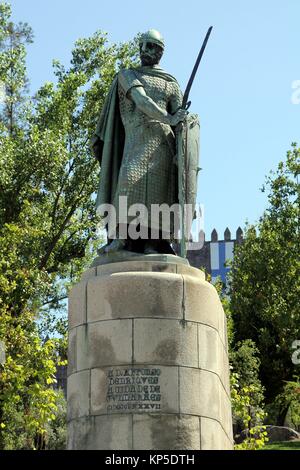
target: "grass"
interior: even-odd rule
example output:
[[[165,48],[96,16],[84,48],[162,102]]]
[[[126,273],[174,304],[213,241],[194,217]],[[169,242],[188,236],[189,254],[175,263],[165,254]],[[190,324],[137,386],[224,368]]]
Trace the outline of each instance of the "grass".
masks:
[[[292,440],[293,441],[272,442],[274,443],[267,444],[260,450],[300,450],[300,440]]]

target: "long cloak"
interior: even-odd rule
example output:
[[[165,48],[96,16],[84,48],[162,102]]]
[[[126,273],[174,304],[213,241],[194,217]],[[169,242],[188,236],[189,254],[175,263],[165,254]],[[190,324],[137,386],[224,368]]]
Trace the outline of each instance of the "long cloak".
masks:
[[[114,79],[103,106],[92,142],[96,157],[99,161],[101,168],[100,181],[96,204],[97,207],[102,204],[111,204],[117,187],[119,172],[122,160],[125,138],[125,131],[121,119],[119,107],[118,84],[118,73]],[[144,66],[132,70],[141,73],[159,77],[177,83],[176,79],[158,66]]]

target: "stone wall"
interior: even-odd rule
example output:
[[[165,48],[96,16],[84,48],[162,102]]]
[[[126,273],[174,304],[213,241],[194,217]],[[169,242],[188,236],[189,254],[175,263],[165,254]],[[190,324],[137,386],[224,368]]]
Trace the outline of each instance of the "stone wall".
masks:
[[[211,239],[206,241],[204,232],[199,233],[203,244],[202,248],[194,250],[187,250],[187,258],[191,266],[198,268],[204,268],[207,274],[211,275],[213,282],[218,276],[226,285],[226,276],[230,269],[225,263],[232,260],[234,255],[233,251],[236,244],[242,243],[243,237],[243,230],[239,227],[236,232],[235,238],[231,238],[231,232],[227,227],[224,233],[224,240],[220,239],[216,230],[214,229],[211,234]]]

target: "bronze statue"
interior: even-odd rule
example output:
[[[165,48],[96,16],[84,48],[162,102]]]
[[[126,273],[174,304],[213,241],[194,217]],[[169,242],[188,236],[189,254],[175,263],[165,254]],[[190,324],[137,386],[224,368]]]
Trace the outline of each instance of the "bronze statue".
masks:
[[[161,226],[156,227],[157,237],[151,238],[152,221],[150,215],[152,206],[166,204],[170,207],[178,202],[178,171],[176,163],[176,126],[186,118],[188,112],[182,108],[183,97],[176,79],[158,66],[164,50],[164,40],[157,30],[150,30],[140,38],[140,50],[141,66],[133,69],[121,70],[115,77],[103,107],[92,143],[95,155],[101,166],[101,177],[97,200],[97,206],[112,204],[118,212],[120,196],[127,196],[128,207],[137,203],[142,204],[147,208],[149,216],[147,221],[148,229],[147,238],[134,240],[129,237],[119,237],[120,223],[114,238],[102,250],[107,253],[125,249],[142,253],[174,253],[171,243],[174,233],[170,233],[170,239],[166,240],[162,233]],[[133,217],[127,216],[127,226]]]

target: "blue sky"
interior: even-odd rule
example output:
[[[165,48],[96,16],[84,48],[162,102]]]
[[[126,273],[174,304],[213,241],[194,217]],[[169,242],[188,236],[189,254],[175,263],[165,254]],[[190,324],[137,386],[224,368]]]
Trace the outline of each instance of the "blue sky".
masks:
[[[54,58],[68,64],[72,47],[76,39],[91,35],[98,29],[108,32],[111,42],[125,41],[150,28],[157,28],[165,36],[166,48],[162,63],[163,68],[175,75],[184,90],[207,29],[212,24],[214,28],[190,96],[192,103],[191,111],[199,114],[201,121],[201,142],[200,165],[203,169],[199,178],[198,201],[205,205],[205,230],[208,235],[215,226],[220,236],[228,225],[233,234],[239,225],[244,226],[245,221],[255,222],[266,208],[266,196],[259,191],[265,176],[282,160],[293,141],[300,143],[300,104],[292,104],[292,83],[300,78],[299,30],[300,0],[209,0],[191,0],[184,2],[170,0],[143,2],[136,0],[116,1],[87,0],[11,0],[14,21],[26,21],[34,28],[35,42],[28,49],[28,68],[32,94],[43,82],[54,79],[51,65]]]

